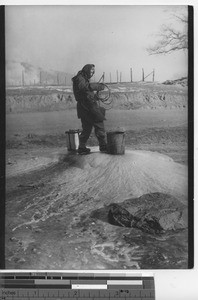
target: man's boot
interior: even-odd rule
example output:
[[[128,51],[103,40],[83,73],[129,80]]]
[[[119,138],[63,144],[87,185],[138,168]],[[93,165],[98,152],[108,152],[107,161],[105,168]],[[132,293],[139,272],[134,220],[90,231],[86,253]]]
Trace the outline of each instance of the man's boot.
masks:
[[[78,154],[85,155],[90,153],[91,151],[91,149],[86,147],[87,146],[81,147],[83,146],[79,146],[78,150]]]

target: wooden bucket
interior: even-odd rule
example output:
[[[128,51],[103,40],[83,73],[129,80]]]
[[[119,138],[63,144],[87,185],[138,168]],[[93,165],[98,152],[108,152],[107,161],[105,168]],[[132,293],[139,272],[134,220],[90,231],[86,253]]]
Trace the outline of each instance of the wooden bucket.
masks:
[[[125,152],[125,131],[121,131],[117,130],[118,131],[113,131],[107,132],[107,150],[109,154],[120,155],[124,154]]]
[[[81,131],[79,129],[73,130],[69,129],[71,130],[65,132],[66,136],[66,140],[67,146],[68,151],[77,151],[77,150],[79,146],[79,135]]]

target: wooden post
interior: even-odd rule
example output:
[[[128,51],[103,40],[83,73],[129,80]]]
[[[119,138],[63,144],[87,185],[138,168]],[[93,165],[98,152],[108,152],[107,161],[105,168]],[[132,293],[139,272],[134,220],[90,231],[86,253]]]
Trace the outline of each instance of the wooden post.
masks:
[[[132,75],[132,68],[130,68],[130,72],[131,82],[133,82]]]
[[[144,69],[142,67],[142,80],[144,83]]]
[[[153,83],[154,81],[155,73],[155,69],[153,69]]]
[[[120,72],[120,84],[122,80],[122,72]]]
[[[118,70],[116,71],[117,75],[117,84],[119,81],[118,74]]]

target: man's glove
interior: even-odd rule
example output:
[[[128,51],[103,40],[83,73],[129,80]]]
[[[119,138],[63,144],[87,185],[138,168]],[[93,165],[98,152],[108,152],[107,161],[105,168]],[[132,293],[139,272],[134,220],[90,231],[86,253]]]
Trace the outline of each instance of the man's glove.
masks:
[[[99,83],[98,90],[99,91],[104,90],[105,89],[105,85],[103,83]]]
[[[103,83],[90,83],[89,86],[90,86],[90,90],[93,91],[99,91],[104,90],[105,86]]]

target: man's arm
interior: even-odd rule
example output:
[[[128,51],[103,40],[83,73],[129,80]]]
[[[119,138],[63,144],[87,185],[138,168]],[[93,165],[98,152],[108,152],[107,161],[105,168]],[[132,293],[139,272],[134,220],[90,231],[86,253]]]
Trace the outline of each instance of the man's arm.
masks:
[[[85,91],[83,92],[93,91],[97,91],[104,90],[104,84],[100,83],[89,83],[83,76],[79,76],[77,79],[77,84],[79,89]]]

